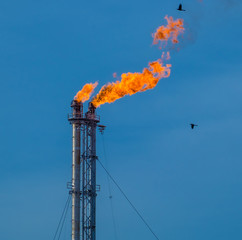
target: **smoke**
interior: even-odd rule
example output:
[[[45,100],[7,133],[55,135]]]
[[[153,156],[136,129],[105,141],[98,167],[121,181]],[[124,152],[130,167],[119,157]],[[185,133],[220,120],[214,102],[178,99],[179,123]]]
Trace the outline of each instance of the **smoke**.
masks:
[[[241,0],[220,0],[221,3],[225,5],[223,6],[226,8],[232,8],[238,6],[241,2]]]
[[[225,8],[227,11],[228,7],[229,9],[237,6],[240,4],[241,4],[241,0],[216,0],[216,2],[217,6]],[[205,3],[209,1],[207,0],[198,0],[198,2],[203,3]]]
[[[230,13],[236,9],[241,4],[242,0],[198,0],[186,6],[187,7],[186,18],[186,25],[185,23],[187,41],[185,42],[194,43],[195,43],[197,39],[203,20],[207,21],[207,19],[215,24],[216,24],[220,21],[223,21],[226,17],[225,13]],[[217,16],[220,15],[220,17]]]
[[[238,4],[240,1],[241,0],[219,0],[220,2],[230,5]],[[198,2],[206,2],[206,0],[198,0]]]

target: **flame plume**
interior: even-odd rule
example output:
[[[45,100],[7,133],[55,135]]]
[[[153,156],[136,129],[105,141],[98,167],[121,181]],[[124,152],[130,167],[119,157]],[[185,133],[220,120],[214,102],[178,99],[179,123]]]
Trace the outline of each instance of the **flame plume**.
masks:
[[[179,42],[177,38],[180,33],[183,33],[184,29],[185,31],[183,24],[183,19],[181,19],[173,20],[173,17],[164,16],[167,21],[167,26],[163,26],[163,25],[158,28],[155,33],[152,34],[153,38],[154,38],[153,43],[154,44],[158,44],[159,41],[164,42],[164,41],[167,42],[170,38],[173,44],[174,44]]]
[[[84,103],[86,101],[90,99],[90,97],[92,94],[94,90],[98,84],[98,82],[93,83],[85,84],[82,89],[78,92],[74,98],[76,101]]]
[[[91,102],[94,107],[98,107],[103,104],[107,103],[111,103],[127,95],[132,95],[136,93],[145,91],[149,89],[152,89],[156,86],[160,79],[170,77],[170,72],[171,64],[163,65],[163,60],[170,60],[170,53],[168,52],[164,53],[163,51],[161,58],[154,62],[150,62],[148,67],[143,69],[142,73],[138,72],[132,73],[128,72],[121,75],[121,79],[114,82],[109,83],[103,86],[97,95],[93,98]],[[164,43],[167,43],[169,39],[174,44],[178,43],[178,36],[185,30],[183,26],[183,19],[179,19],[173,20],[173,18],[166,16],[167,24],[166,26],[163,25],[158,28],[155,33],[152,34],[153,38],[153,44],[158,44],[159,42]],[[88,100],[93,92],[94,88],[97,86],[97,82],[93,84],[86,84],[81,91],[78,92],[74,99],[80,102],[84,102]],[[115,78],[117,77],[116,73],[112,76]]]
[[[103,86],[100,91],[94,98],[91,103],[96,107],[100,107],[99,106],[105,103],[111,103],[115,101],[120,98],[124,97],[126,95],[132,95],[138,92],[142,92],[155,87],[161,78],[165,78],[170,76],[170,69],[171,65],[167,63],[164,67],[161,59],[157,59],[159,60],[149,63],[149,68],[144,68],[142,73],[123,73],[121,76],[121,80],[115,82],[109,83]]]

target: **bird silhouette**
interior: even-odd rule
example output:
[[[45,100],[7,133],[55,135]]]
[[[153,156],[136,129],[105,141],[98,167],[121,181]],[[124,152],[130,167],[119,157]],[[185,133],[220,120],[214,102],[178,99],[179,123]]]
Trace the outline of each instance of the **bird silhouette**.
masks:
[[[180,4],[177,10],[180,11],[187,11],[183,9],[182,8],[182,4]]]
[[[191,129],[194,129],[195,126],[199,126],[198,125],[191,123],[190,126],[191,124]]]

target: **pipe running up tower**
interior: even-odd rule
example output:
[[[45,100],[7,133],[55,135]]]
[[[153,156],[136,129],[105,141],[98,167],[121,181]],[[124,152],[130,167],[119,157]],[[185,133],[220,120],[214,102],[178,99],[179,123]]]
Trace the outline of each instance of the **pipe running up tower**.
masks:
[[[72,125],[73,130],[72,139],[72,178],[70,195],[72,195],[72,240],[96,240],[96,195],[97,190],[96,179],[96,162],[97,158],[96,153],[96,132],[97,124],[100,120],[100,117],[95,114],[95,107],[89,102],[88,110],[83,116],[83,104],[73,100],[71,106],[73,108],[73,112],[69,116],[69,120]]]
[[[79,240],[80,238],[80,183],[80,164],[81,148],[80,150],[81,144],[81,133],[82,125],[83,111],[83,107],[82,103],[78,103],[77,101],[72,101],[71,106],[73,109],[73,113],[69,116],[69,120],[72,125],[72,173],[71,190],[70,192],[72,196],[72,240]]]

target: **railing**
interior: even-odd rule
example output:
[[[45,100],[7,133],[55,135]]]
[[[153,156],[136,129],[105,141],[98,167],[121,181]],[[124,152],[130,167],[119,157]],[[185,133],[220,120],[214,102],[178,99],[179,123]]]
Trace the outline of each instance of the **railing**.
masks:
[[[79,119],[83,118],[83,114],[79,113],[73,114],[74,113],[70,113],[69,115],[68,113],[68,119]]]
[[[86,113],[84,117],[84,115],[80,113],[75,113],[77,114],[70,113],[72,114],[68,114],[68,119],[70,120],[74,119],[72,120],[79,119],[84,119],[82,120],[88,119],[93,120],[100,121],[100,116],[98,115],[93,114],[89,113]]]
[[[101,116],[90,113],[87,112],[86,115],[86,119],[90,119],[100,121],[100,117]]]

